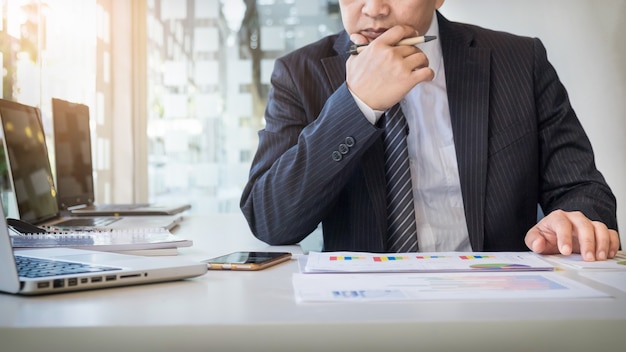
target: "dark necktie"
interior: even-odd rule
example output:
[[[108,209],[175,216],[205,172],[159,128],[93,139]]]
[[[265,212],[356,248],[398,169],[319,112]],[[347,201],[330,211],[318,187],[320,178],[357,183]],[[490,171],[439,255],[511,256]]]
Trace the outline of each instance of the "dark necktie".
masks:
[[[400,253],[417,251],[418,247],[415,214],[413,200],[411,179],[406,138],[407,132],[407,122],[398,103],[385,114],[385,130],[383,137],[385,148],[385,171],[387,183],[388,239],[388,251]]]

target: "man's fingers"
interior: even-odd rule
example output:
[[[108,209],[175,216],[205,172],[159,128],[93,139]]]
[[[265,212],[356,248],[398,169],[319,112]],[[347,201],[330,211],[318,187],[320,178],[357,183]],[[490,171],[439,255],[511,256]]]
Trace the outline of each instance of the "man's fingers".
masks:
[[[369,41],[366,37],[362,35],[357,33],[354,33],[350,35],[350,39],[353,43],[358,44],[365,44],[369,43]]]
[[[595,258],[598,260],[606,260],[609,255],[611,244],[611,239],[608,228],[602,222],[593,221],[592,223],[595,236]]]
[[[397,25],[389,29],[378,37],[376,40],[387,45],[392,46],[396,45],[399,41],[405,38],[411,37],[418,36],[418,32],[409,26],[405,26]]]
[[[546,242],[544,238],[541,234],[537,226],[535,226],[529,230],[525,238],[525,243],[527,247],[536,253],[543,253],[546,248]]]
[[[604,260],[614,258],[619,250],[620,240],[618,232],[614,230],[608,229],[604,223],[596,221],[592,222],[595,231],[596,247],[596,260]]]
[[[566,212],[557,210],[549,214],[541,220],[532,228],[526,233],[525,242],[528,247],[535,252],[543,254],[555,254],[560,253],[565,255],[569,255],[579,247],[578,243],[574,244],[572,239],[573,225]]]
[[[583,260],[588,261],[594,261],[596,258],[596,235],[594,226],[590,220],[580,212],[567,212],[566,215],[569,219],[572,227],[570,238],[574,238],[574,242],[573,245],[578,248]]]
[[[425,81],[432,81],[434,78],[434,71],[428,67],[424,67],[426,68],[422,68],[414,69],[411,75],[414,77],[416,84]]]
[[[374,39],[360,33],[354,33],[350,34],[350,39],[353,43],[358,44],[370,44],[373,46],[395,46],[397,43],[406,38],[418,36],[418,32],[408,26],[397,25],[389,29],[376,38]]]
[[[610,244],[608,258],[612,258],[616,256],[619,249],[620,244],[620,240],[618,232],[615,230],[608,230],[610,239]]]
[[[529,249],[536,253],[547,254],[559,253],[566,255],[573,253],[580,253],[583,260],[587,261],[604,260],[615,257],[619,249],[620,241],[617,231],[608,229],[602,222],[592,221],[580,212],[568,212],[556,210],[546,216],[527,232],[525,242]]]
[[[553,220],[551,224],[552,230],[556,236],[557,247],[559,252],[562,254],[567,255],[571,254],[573,252],[572,233],[573,229],[572,224],[566,213],[562,211],[556,211],[549,215],[553,216]]]

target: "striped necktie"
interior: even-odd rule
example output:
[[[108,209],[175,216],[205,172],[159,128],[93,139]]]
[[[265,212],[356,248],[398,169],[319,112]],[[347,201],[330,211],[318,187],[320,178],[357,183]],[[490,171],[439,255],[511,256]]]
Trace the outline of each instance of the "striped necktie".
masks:
[[[385,171],[387,183],[388,239],[388,251],[400,253],[407,252],[414,252],[418,250],[416,223],[412,191],[412,187],[406,138],[407,132],[407,122],[398,103],[385,114],[385,131],[383,135],[385,150]]]

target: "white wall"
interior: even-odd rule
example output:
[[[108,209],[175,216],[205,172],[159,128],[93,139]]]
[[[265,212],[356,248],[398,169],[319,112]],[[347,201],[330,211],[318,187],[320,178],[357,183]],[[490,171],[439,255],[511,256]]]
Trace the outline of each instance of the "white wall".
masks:
[[[618,206],[618,221],[622,246],[626,245],[626,39],[626,0],[474,0],[447,0],[441,9],[442,14],[450,20],[475,24],[483,27],[540,38],[547,49],[549,58],[569,92],[571,102],[589,136],[595,152],[597,165],[616,195]]]

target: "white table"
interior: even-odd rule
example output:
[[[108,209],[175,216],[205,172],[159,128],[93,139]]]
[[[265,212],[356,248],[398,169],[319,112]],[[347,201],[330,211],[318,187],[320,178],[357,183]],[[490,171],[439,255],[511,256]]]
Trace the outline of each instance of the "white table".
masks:
[[[415,351],[561,351],[626,350],[626,292],[588,279],[568,270],[561,273],[609,294],[611,298],[553,300],[435,301],[352,304],[330,303],[296,304],[290,275],[298,270],[296,260],[258,272],[209,271],[205,276],[185,281],[35,297],[23,297],[0,294],[0,351],[7,351],[217,351],[374,351],[403,348]],[[231,215],[191,216],[176,230],[177,234],[194,240],[194,247],[180,249],[181,255],[200,260],[238,250],[286,250],[301,254],[299,246],[269,247],[252,236],[240,214]]]

